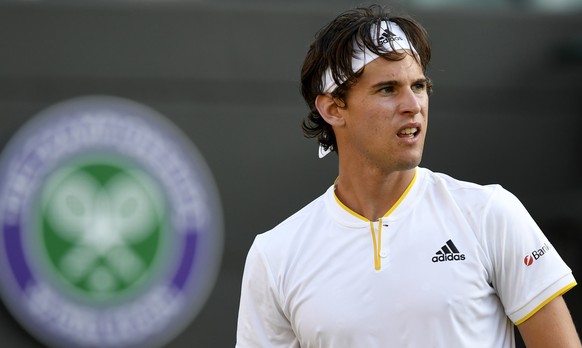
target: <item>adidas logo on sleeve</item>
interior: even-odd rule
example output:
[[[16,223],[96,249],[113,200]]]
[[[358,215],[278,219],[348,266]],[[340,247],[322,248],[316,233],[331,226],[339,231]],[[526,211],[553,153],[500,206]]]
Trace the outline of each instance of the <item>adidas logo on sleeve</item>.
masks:
[[[432,262],[437,263],[437,262],[456,261],[461,261],[465,260],[465,254],[461,254],[453,242],[449,239],[436,253],[432,258]]]

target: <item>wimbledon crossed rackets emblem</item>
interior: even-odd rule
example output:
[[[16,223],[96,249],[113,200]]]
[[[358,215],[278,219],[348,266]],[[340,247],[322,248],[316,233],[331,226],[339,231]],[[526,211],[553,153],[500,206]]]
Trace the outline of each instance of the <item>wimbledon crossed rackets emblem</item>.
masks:
[[[140,279],[148,278],[155,261],[165,228],[163,197],[145,173],[130,171],[122,167],[107,165],[92,165],[83,167],[60,169],[51,175],[44,186],[41,195],[41,208],[37,215],[42,219],[38,244],[44,244],[49,260],[54,270],[66,284],[80,291],[86,296],[97,299],[111,298],[137,285]]]
[[[45,344],[56,347],[157,347],[166,343],[184,329],[202,308],[215,282],[222,250],[222,215],[215,185],[202,157],[182,133],[152,110],[131,101],[112,97],[83,97],[58,104],[44,111],[17,133],[3,152],[0,167],[0,291],[5,304],[24,327]]]

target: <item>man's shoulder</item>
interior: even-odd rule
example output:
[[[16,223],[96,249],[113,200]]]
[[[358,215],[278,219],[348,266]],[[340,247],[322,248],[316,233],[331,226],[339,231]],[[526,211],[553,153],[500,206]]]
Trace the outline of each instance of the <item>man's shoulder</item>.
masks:
[[[259,235],[258,238],[261,239],[266,240],[271,243],[277,240],[284,239],[292,239],[297,237],[297,234],[304,233],[308,233],[312,230],[312,226],[315,222],[325,218],[327,214],[325,214],[326,205],[325,201],[327,192],[318,197],[290,216],[271,229]]]
[[[444,192],[450,196],[459,206],[463,206],[468,209],[483,209],[491,207],[498,207],[502,210],[511,207],[522,205],[514,194],[503,187],[499,184],[479,184],[474,182],[456,179],[446,174],[435,172],[425,169],[428,186],[427,191],[437,194]]]
[[[425,168],[421,168],[426,178],[429,188],[434,189],[444,189],[454,194],[465,194],[481,196],[491,196],[495,191],[504,190],[501,185],[493,183],[491,184],[482,184],[470,181],[459,179],[447,174],[439,172],[434,172]]]

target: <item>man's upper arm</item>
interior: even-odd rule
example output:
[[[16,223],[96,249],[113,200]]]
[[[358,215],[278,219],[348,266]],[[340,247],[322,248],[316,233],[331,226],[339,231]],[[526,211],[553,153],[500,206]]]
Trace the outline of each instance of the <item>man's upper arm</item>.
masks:
[[[269,268],[255,240],[248,254],[243,275],[237,330],[237,348],[258,347],[300,347],[291,326],[280,305],[275,284]]]
[[[558,296],[540,309],[529,318],[517,326],[519,330],[524,342],[528,348],[543,347],[559,347],[563,348],[576,347],[581,347],[581,343],[573,323],[570,313],[562,296]]]

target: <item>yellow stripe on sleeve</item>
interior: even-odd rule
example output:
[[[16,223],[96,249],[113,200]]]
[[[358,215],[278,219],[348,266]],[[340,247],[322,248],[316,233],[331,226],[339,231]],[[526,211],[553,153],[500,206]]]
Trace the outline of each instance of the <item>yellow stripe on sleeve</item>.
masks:
[[[564,294],[572,288],[577,285],[577,282],[573,282],[558,291],[543,302],[521,319],[515,322],[516,323],[513,324],[518,325],[524,322],[531,317],[536,313],[543,307],[557,297]]]

